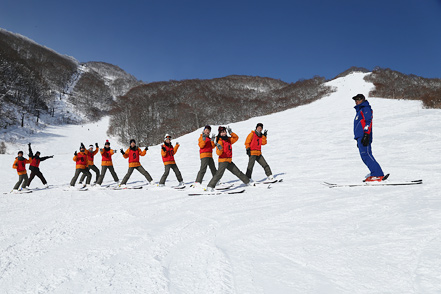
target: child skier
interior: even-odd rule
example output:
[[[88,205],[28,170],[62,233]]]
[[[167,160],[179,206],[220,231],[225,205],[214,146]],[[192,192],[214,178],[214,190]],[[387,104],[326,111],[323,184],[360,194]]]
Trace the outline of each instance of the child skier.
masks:
[[[76,169],[75,174],[70,183],[71,188],[74,188],[76,181],[78,178],[80,173],[82,173],[86,175],[86,185],[89,186],[91,181],[92,176],[87,167],[88,165],[88,155],[89,151],[85,149],[85,147],[83,143],[81,143],[80,148],[80,152],[75,151],[73,159],[76,163]],[[84,184],[83,187],[85,186]]]
[[[21,191],[28,192],[29,190],[27,189],[28,177],[26,168],[26,164],[29,164],[30,162],[29,160],[23,157],[23,151],[19,151],[17,157],[16,157],[12,167],[17,170],[18,176],[19,174],[19,179],[17,183],[15,185],[13,189],[13,193],[18,193],[20,185],[22,186]]]
[[[130,141],[130,146],[124,153],[124,149],[120,149],[120,150],[124,158],[129,159],[129,168],[127,173],[123,179],[120,185],[121,188],[125,188],[126,184],[134,170],[137,169],[147,180],[151,184],[153,184],[153,180],[149,173],[144,169],[140,163],[140,156],[145,156],[148,149],[146,146],[143,151],[138,147],[136,146],[136,142],[133,138]]]
[[[31,171],[28,182],[29,187],[31,183],[35,176],[39,177],[43,184],[45,188],[49,188],[46,180],[40,170],[39,167],[40,162],[47,160],[45,159],[53,158],[53,155],[51,156],[40,157],[40,152],[38,151],[36,152],[34,157],[33,151],[32,153],[31,143],[28,144],[29,150],[30,166],[29,168]]]
[[[249,160],[247,169],[246,173],[247,177],[251,179],[253,168],[256,161],[263,167],[266,175],[269,181],[274,180],[271,170],[269,166],[263,156],[261,150],[261,146],[266,145],[267,143],[267,129],[262,134],[263,127],[263,123],[258,123],[255,130],[250,133],[247,137],[245,143],[246,150],[248,157],[249,155]]]
[[[199,138],[198,144],[200,148],[200,153],[201,165],[194,185],[198,187],[201,183],[206,172],[208,165],[210,169],[213,177],[216,173],[216,169],[214,161],[212,155],[212,151],[215,147],[214,141],[210,137],[211,128],[208,124],[204,129],[202,133]]]
[[[89,173],[91,169],[92,170],[96,173],[96,178],[95,183],[97,182],[100,175],[100,171],[99,170],[94,164],[94,156],[98,153],[99,149],[99,147],[98,143],[95,143],[96,148],[94,152],[93,147],[93,145],[90,145],[88,151],[89,151],[88,156],[88,163]],[[84,173],[80,179],[79,183],[82,184],[86,176]]]
[[[226,169],[235,175],[244,183],[248,186],[251,181],[246,175],[242,173],[232,161],[232,146],[239,138],[231,129],[230,127],[226,128],[223,126],[218,127],[218,135],[216,138],[216,152],[219,157],[218,162],[219,160],[218,168],[217,172],[207,185],[207,191],[214,191],[214,188],[219,180],[221,179]],[[227,134],[227,130],[231,136],[230,138]]]
[[[106,141],[103,149],[99,149],[102,156],[102,166],[101,173],[97,181],[97,186],[100,186],[102,183],[107,170],[108,168],[115,182],[118,183],[119,181],[117,174],[116,174],[113,166],[112,157],[115,153],[113,149],[110,148],[110,143],[107,139]]]
[[[165,186],[165,182],[170,172],[170,168],[173,169],[179,183],[179,187],[185,186],[184,185],[183,179],[174,159],[174,156],[180,146],[178,142],[176,144],[174,148],[171,142],[171,135],[166,134],[164,138],[164,143],[161,147],[161,152],[162,158],[165,168],[164,173],[161,178],[158,186],[162,187]]]

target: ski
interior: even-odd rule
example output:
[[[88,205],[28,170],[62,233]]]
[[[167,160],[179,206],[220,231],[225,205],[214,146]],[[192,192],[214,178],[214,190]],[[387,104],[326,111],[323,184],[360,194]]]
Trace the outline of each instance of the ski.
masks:
[[[17,191],[13,191],[13,190],[9,192],[3,192],[3,194],[21,194],[32,193],[32,191],[31,190],[23,191],[19,190]]]
[[[221,190],[219,190],[212,192],[205,191],[195,192],[190,192],[189,191],[188,196],[199,196],[208,195],[206,196],[213,195],[222,195],[235,194],[244,193],[245,191],[245,189],[241,188],[243,189],[237,189],[229,191],[230,190],[225,191]]]
[[[170,187],[177,190],[181,190],[186,188],[186,185],[178,185],[176,186],[172,186]]]
[[[88,188],[86,187],[77,188],[75,187],[71,188],[73,187],[67,187],[69,188],[64,188],[63,191],[88,191]]]
[[[396,181],[391,181],[371,182],[351,183],[345,183],[341,184],[339,183],[335,183],[323,182],[322,184],[330,188],[341,187],[350,187],[371,186],[395,186],[414,185],[423,184],[423,180],[421,179],[422,180],[404,181],[400,182]]]
[[[259,184],[263,184],[267,185],[276,183],[283,182],[283,179],[275,179],[271,180],[267,180],[256,182],[254,183]]]
[[[109,189],[116,190],[121,190],[136,189],[143,189],[143,185],[140,185],[136,186],[129,186],[123,187],[117,186],[112,188],[112,187]]]
[[[218,185],[215,187],[215,190],[227,190],[233,188],[231,187],[235,187],[234,186],[233,182],[232,184],[227,183],[223,183]]]

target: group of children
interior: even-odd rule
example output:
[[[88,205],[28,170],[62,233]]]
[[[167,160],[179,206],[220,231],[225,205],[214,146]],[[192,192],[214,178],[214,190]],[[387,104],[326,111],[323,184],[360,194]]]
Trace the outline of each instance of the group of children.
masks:
[[[217,136],[211,135],[211,127],[207,124],[199,138],[198,144],[200,148],[201,165],[193,187],[200,187],[208,166],[213,176],[207,186],[207,190],[213,190],[227,169],[239,178],[246,185],[252,184],[251,175],[256,161],[263,167],[268,180],[273,180],[271,169],[262,155],[261,146],[267,144],[267,130],[263,132],[263,123],[258,123],[255,129],[247,137],[245,142],[246,152],[249,158],[246,174],[240,171],[232,161],[232,145],[240,138],[229,127],[219,126]],[[142,166],[140,162],[140,155],[145,157],[148,147],[143,150],[136,145],[136,141],[132,139],[127,150],[120,149],[121,154],[128,160],[129,166],[128,170],[120,184],[112,162],[112,157],[116,152],[110,148],[110,142],[106,140],[104,148],[100,149],[98,144],[90,145],[87,150],[82,142],[79,152],[75,151],[73,159],[76,163],[76,169],[69,186],[74,187],[80,174],[82,175],[79,182],[85,186],[90,185],[92,178],[91,169],[96,173],[96,186],[100,187],[104,179],[105,173],[109,170],[114,180],[121,188],[125,188],[127,182],[135,169],[139,171],[151,185],[155,184],[151,176]],[[37,175],[47,188],[47,183],[39,169],[39,163],[54,156],[40,157],[40,152],[36,152],[34,157],[29,142],[29,159],[23,158],[23,152],[19,151],[13,165],[19,176],[19,180],[14,187],[14,191],[18,191],[21,185],[21,190],[26,191],[32,180]],[[175,161],[174,156],[180,147],[179,142],[172,146],[170,134],[166,134],[161,149],[161,154],[165,169],[158,186],[163,187],[171,169],[175,172],[180,187],[184,186],[183,178]],[[101,172],[94,164],[94,157],[99,151],[102,157]],[[219,157],[217,170],[213,158],[213,152],[214,148]],[[25,164],[30,164],[31,175],[28,180]]]

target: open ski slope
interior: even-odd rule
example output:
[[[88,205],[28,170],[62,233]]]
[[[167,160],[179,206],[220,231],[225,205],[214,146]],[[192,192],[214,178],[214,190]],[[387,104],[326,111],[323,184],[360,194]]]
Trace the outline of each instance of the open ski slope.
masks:
[[[233,148],[233,161],[245,172],[247,160],[243,143],[249,132],[261,121],[268,130],[268,145],[263,147],[263,153],[274,173],[285,180],[269,189],[247,188],[245,194],[190,197],[185,192],[164,188],[116,191],[111,190],[77,191],[64,191],[74,173],[73,153],[82,142],[87,145],[97,142],[102,146],[105,140],[108,120],[84,126],[51,127],[29,139],[35,151],[40,150],[43,156],[54,154],[54,158],[41,163],[40,167],[47,179],[56,188],[25,194],[0,194],[0,293],[382,293],[441,293],[441,193],[439,189],[441,176],[439,110],[422,109],[420,102],[368,98],[374,110],[374,135],[373,152],[385,172],[390,173],[390,180],[424,179],[424,185],[395,187],[326,188],[320,182],[360,182],[368,171],[360,159],[352,133],[354,111],[351,97],[358,93],[367,95],[372,86],[363,80],[364,74],[356,73],[330,82],[338,91],[312,104],[230,125],[240,138]],[[186,183],[193,182],[200,166],[197,142],[200,130],[173,140],[181,143],[176,160]],[[11,168],[16,152],[20,149],[27,151],[27,141],[22,141],[10,155],[0,155],[0,190],[9,193],[18,178],[16,172]],[[157,182],[163,171],[159,146],[152,146],[141,162]],[[127,169],[127,161],[118,153],[113,159],[117,173],[121,180]],[[256,181],[264,178],[263,169],[256,163],[253,176]],[[241,184],[227,170],[223,180]],[[144,178],[135,171],[129,182],[141,182]],[[172,171],[168,178],[167,186],[178,184]],[[128,148],[110,139],[113,148]],[[30,188],[42,186],[39,179],[35,178]],[[108,172],[104,182],[111,183],[111,177]],[[205,184],[211,178],[209,170],[205,177]],[[98,166],[101,160],[99,156],[95,161]]]

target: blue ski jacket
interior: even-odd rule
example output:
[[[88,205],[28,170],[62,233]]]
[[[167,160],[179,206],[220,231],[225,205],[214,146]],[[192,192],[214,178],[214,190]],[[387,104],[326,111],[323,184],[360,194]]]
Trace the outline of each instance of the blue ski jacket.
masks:
[[[367,133],[371,135],[371,142],[372,140],[372,129],[373,111],[367,100],[362,103],[354,107],[356,111],[356,115],[354,121],[354,139],[356,140],[359,138],[363,137],[364,133]]]

